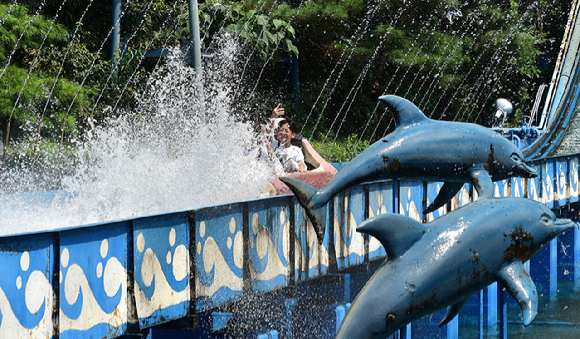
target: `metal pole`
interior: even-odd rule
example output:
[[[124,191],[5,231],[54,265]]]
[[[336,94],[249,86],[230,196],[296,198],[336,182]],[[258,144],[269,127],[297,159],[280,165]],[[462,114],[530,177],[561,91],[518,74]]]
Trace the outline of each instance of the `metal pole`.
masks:
[[[191,38],[190,45],[190,51],[192,66],[195,68],[196,72],[201,72],[201,47],[199,25],[198,9],[198,5],[196,0],[189,0],[189,19]]]
[[[190,42],[189,51],[191,63],[195,70],[196,76],[196,85],[198,86],[199,96],[200,121],[205,124],[205,104],[202,77],[201,52],[201,46],[199,25],[198,8],[197,0],[188,0],[189,10],[189,19],[191,39]]]
[[[111,41],[111,49],[110,56],[112,61],[113,59],[115,64],[119,61],[120,55],[116,53],[120,43],[121,27],[120,19],[121,15],[122,7],[122,0],[113,0],[112,17],[112,21],[113,29]]]

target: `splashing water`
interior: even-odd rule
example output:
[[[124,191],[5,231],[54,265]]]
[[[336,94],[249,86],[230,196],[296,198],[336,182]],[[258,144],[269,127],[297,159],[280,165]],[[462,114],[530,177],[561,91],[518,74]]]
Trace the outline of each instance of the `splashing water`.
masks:
[[[232,38],[224,38],[224,42],[205,68],[204,89],[206,95],[204,120],[198,114],[201,103],[196,100],[198,91],[195,71],[184,64],[180,51],[174,50],[163,68],[158,70],[138,97],[138,107],[129,112],[122,112],[102,125],[92,127],[78,144],[69,149],[73,156],[66,157],[60,165],[55,163],[56,156],[46,157],[41,165],[42,173],[32,176],[25,162],[10,168],[1,175],[0,186],[0,235],[41,231],[197,208],[258,197],[264,186],[272,177],[272,171],[266,162],[257,159],[252,126],[234,117],[235,107],[230,100],[232,96],[230,84],[234,84],[239,52],[236,44],[231,42]],[[57,188],[56,191],[19,194],[6,193],[38,191]],[[64,162],[65,169],[59,173]]]

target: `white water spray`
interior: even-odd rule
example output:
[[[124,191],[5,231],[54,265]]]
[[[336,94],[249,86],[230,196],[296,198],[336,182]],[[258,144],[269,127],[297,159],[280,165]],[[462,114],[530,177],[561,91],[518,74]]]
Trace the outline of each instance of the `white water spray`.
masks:
[[[54,180],[57,166],[53,161],[56,157],[51,157],[41,165],[45,172],[35,177],[34,184],[25,165],[12,167],[1,176],[0,188],[0,230],[1,235],[35,232],[197,208],[258,197],[264,185],[271,179],[272,171],[266,163],[258,160],[253,151],[248,152],[255,144],[252,126],[235,117],[235,105],[231,101],[239,49],[228,38],[207,65],[205,77],[206,111],[205,124],[199,120],[195,72],[185,64],[179,52],[175,50],[163,68],[158,70],[139,97],[137,108],[129,112],[123,112],[100,126],[95,126],[85,134],[85,141],[71,148],[74,156],[66,159],[67,165],[59,180]],[[21,191],[37,190],[56,185],[59,190],[50,193],[5,194]]]

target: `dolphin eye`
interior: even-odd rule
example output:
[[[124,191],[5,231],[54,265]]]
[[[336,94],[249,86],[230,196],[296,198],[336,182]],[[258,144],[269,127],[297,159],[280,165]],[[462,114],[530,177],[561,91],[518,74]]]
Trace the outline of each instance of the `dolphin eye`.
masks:
[[[541,217],[541,221],[545,223],[549,223],[553,220],[550,219],[552,219],[549,215],[544,213]]]
[[[521,162],[522,160],[520,156],[516,153],[512,153],[511,156],[510,156],[513,161],[517,162]]]

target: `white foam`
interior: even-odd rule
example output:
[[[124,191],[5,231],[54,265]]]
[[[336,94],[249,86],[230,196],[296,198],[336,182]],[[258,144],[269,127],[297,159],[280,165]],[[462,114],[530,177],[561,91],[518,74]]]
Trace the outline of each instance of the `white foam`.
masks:
[[[65,174],[56,180],[56,163],[54,159],[36,166],[45,170],[34,183],[30,182],[30,169],[25,166],[10,168],[0,177],[0,235],[41,231],[197,208],[258,197],[263,186],[273,176],[270,167],[247,150],[254,146],[252,125],[239,121],[232,99],[238,51],[235,44],[230,42],[215,53],[211,62],[221,65],[220,72],[215,74],[209,71],[205,72],[205,120],[201,119],[194,70],[183,63],[183,58],[176,52],[139,96],[138,107],[108,120],[106,124],[93,127],[84,137],[85,142],[75,145],[73,161],[67,157]],[[48,188],[58,188],[53,200],[40,195],[33,199],[26,195],[1,195],[21,191],[40,190]]]

